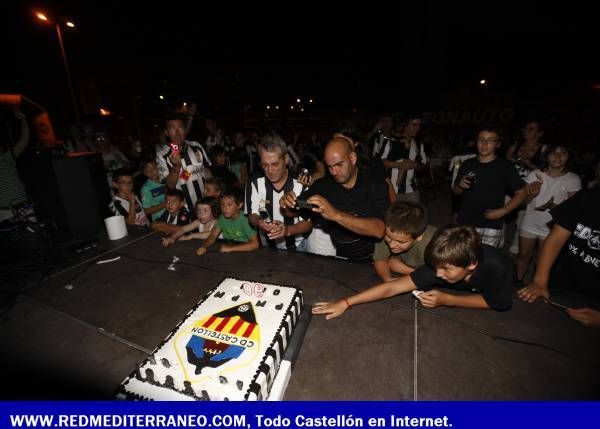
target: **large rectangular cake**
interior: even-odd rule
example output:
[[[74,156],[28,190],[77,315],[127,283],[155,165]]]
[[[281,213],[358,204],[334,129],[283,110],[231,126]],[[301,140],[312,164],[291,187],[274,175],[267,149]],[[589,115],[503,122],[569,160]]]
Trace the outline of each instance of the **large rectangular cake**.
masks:
[[[266,400],[295,326],[303,308],[302,290],[295,288],[227,278],[217,287],[212,290],[196,305],[155,350],[120,386],[117,392],[117,398],[156,400]]]

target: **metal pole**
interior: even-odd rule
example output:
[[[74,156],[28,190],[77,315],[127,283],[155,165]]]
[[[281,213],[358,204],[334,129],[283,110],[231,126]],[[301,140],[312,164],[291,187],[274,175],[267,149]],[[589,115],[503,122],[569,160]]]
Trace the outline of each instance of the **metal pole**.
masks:
[[[59,23],[55,24],[60,47],[66,73],[71,97],[74,111],[77,124],[80,125],[80,116],[74,89],[72,83],[70,72],[65,51],[62,36],[62,34]]]

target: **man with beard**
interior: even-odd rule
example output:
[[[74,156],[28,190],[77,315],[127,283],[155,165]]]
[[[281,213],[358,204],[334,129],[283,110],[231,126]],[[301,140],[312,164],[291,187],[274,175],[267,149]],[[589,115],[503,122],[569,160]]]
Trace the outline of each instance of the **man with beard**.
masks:
[[[325,147],[324,160],[330,174],[316,182],[297,197],[295,192],[288,192],[280,203],[282,207],[293,209],[298,207],[298,200],[305,200],[314,207],[305,210],[305,215],[315,221],[320,217],[328,223],[332,241],[336,249],[337,256],[353,261],[371,261],[375,244],[382,239],[385,233],[384,213],[389,205],[389,200],[386,183],[380,178],[371,176],[368,171],[360,167],[357,162],[357,156],[352,140],[338,134]]]

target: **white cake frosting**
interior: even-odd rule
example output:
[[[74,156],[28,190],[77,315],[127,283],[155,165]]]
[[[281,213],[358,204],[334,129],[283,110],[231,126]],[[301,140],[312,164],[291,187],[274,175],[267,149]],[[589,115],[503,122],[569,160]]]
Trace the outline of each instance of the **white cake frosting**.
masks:
[[[303,305],[301,289],[227,278],[217,287],[209,292],[186,316],[148,358],[122,383],[117,392],[118,398],[161,400],[266,400]]]

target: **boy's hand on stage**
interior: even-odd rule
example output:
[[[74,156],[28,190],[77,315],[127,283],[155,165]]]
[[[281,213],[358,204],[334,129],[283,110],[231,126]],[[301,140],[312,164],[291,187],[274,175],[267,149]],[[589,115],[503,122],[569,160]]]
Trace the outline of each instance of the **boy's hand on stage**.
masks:
[[[200,256],[204,255],[207,251],[208,250],[204,247],[201,247],[197,249],[196,252],[197,255]]]
[[[175,243],[175,241],[173,238],[167,237],[165,237],[161,239],[161,243],[163,247],[167,247]]]
[[[533,303],[537,298],[541,296],[545,298],[545,299],[549,299],[549,292],[547,286],[541,285],[534,282],[527,286],[517,291],[518,297],[524,301],[529,303]]]
[[[584,326],[593,327],[600,327],[600,311],[589,308],[578,308],[580,309],[567,308],[567,312],[569,316],[583,324]]]
[[[316,303],[312,310],[313,314],[326,314],[326,320],[328,320],[342,315],[349,307],[345,300],[339,300],[341,301],[326,303],[328,302],[322,302]]]
[[[431,290],[418,294],[417,298],[421,303],[424,307],[429,308],[437,308],[435,307],[446,305],[447,301],[447,294],[438,290]]]

